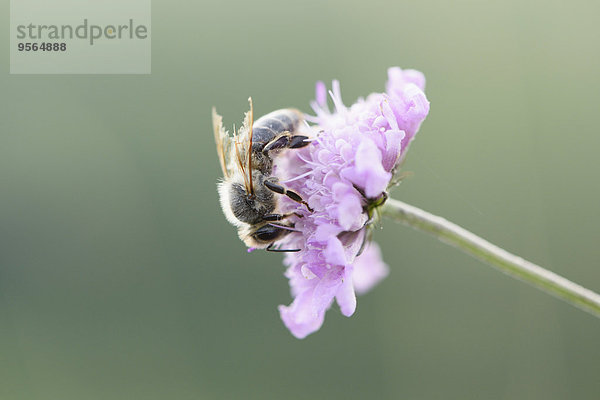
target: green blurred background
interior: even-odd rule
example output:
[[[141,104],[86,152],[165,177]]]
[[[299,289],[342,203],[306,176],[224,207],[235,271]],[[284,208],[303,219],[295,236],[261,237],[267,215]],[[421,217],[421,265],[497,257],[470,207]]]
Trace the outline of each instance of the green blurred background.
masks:
[[[301,342],[290,335],[280,320],[275,306],[291,302],[279,255],[256,252],[249,256],[219,209],[215,183],[220,174],[211,131],[210,108],[215,104],[229,126],[240,123],[250,94],[254,97],[256,114],[291,105],[309,111],[315,80],[340,79],[345,103],[384,87],[388,66],[421,69],[426,75],[431,111],[409,153],[405,169],[415,172],[392,196],[449,218],[497,244],[595,290],[600,290],[600,223],[597,155],[600,144],[600,3],[588,1],[406,2],[397,1],[209,2],[153,1],[153,62],[150,76],[9,76],[8,38],[0,43],[0,399],[600,399],[600,321],[551,297],[503,275],[429,237],[388,221],[375,235],[393,272],[377,289],[359,299],[356,314],[348,320],[334,306],[320,331]],[[9,8],[4,0],[0,9],[8,17]]]

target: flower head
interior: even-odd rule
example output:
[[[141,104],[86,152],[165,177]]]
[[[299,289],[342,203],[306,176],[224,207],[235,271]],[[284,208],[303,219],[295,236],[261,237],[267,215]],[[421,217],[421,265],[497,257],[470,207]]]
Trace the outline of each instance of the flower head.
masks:
[[[292,200],[284,200],[285,212],[293,213],[294,232],[278,243],[281,247],[300,251],[286,254],[285,260],[293,301],[289,306],[279,306],[281,318],[293,335],[301,339],[319,329],[323,322],[325,313],[335,300],[345,316],[352,316],[356,307],[355,293],[364,293],[386,276],[388,271],[377,245],[369,242],[367,229],[372,221],[373,209],[385,201],[386,191],[400,162],[403,158],[410,143],[429,111],[429,104],[423,91],[425,82],[423,74],[414,70],[404,70],[396,67],[388,69],[388,80],[385,93],[374,93],[347,108],[342,101],[339,83],[334,80],[330,94],[334,105],[333,112],[328,109],[325,84],[317,83],[315,100],[311,104],[316,116],[308,116],[315,138],[310,146],[294,151],[289,151],[277,159],[275,173],[288,188],[300,194],[314,211],[308,212]]]

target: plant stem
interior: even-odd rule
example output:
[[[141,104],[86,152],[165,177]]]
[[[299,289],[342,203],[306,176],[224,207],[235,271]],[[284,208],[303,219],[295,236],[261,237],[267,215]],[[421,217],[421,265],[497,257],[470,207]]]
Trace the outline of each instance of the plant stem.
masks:
[[[433,215],[418,208],[393,199],[388,199],[382,209],[384,215],[403,224],[427,233],[452,246],[457,248],[513,277],[537,287],[546,292],[600,318],[600,295],[552,272],[510,253],[441,217]]]

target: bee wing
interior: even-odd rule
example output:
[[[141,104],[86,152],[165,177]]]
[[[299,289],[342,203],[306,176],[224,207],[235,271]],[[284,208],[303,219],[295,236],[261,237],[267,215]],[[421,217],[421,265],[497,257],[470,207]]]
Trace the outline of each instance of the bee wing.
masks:
[[[252,176],[252,153],[253,131],[253,105],[251,97],[248,98],[250,109],[245,115],[244,121],[242,129],[245,135],[243,139],[244,145],[246,148],[246,168],[241,168],[246,171],[247,177],[247,186],[246,188],[248,193],[253,194],[254,192]]]
[[[232,144],[231,150],[233,155],[231,165],[236,167],[243,179],[246,193],[250,194],[254,193],[252,178],[252,124],[253,126],[252,103],[250,98],[250,110],[245,114],[245,118],[242,127],[236,131],[234,126],[234,136],[230,139]]]
[[[230,172],[228,168],[228,157],[232,150],[233,142],[231,138],[228,134],[223,127],[222,121],[222,117],[217,113],[215,108],[213,106],[212,111],[212,117],[213,129],[217,152],[223,173],[224,177],[227,178],[230,176]]]
[[[246,192],[250,194],[254,194],[252,179],[252,137],[253,115],[252,102],[249,98],[250,106],[250,111],[246,113],[243,125],[237,132],[234,126],[233,137],[230,137],[223,127],[222,122],[222,117],[216,113],[216,109],[213,107],[212,112],[213,128],[218,155],[225,179],[235,174],[234,168],[237,168],[243,179]]]

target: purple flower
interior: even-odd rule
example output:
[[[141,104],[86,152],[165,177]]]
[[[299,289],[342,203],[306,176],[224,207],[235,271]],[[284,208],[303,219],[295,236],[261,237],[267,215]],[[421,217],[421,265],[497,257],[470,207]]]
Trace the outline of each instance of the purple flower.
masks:
[[[330,94],[334,105],[333,113],[328,109],[325,84],[318,82],[316,89],[316,100],[311,104],[317,116],[308,116],[315,138],[309,146],[299,150],[285,152],[277,159],[276,174],[286,186],[300,194],[315,212],[310,212],[291,200],[283,200],[283,212],[301,215],[291,217],[295,231],[278,243],[283,248],[300,249],[300,252],[287,253],[284,261],[294,300],[289,306],[279,306],[281,318],[295,337],[303,338],[321,328],[325,313],[335,300],[345,316],[351,316],[357,307],[355,293],[364,293],[386,276],[388,271],[377,245],[368,241],[368,228],[373,221],[374,209],[385,200],[386,191],[397,167],[410,143],[429,111],[429,104],[423,91],[425,79],[421,72],[403,69],[389,68],[386,93],[374,93],[347,108],[342,102],[339,83],[334,80]]]

